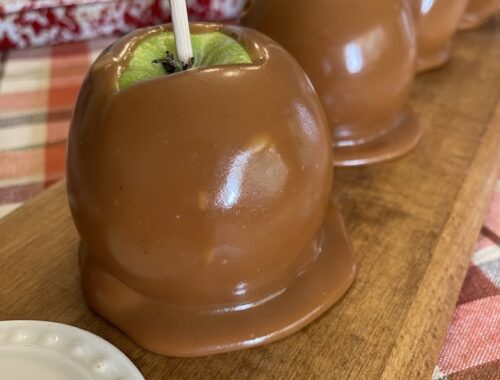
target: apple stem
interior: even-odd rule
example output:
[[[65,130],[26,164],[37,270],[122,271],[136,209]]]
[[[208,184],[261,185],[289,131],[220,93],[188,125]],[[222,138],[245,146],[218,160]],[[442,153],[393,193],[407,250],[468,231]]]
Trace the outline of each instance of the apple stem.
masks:
[[[193,55],[190,30],[186,4],[186,0],[170,0],[171,15],[178,58],[181,62],[183,69],[187,69],[193,66]]]

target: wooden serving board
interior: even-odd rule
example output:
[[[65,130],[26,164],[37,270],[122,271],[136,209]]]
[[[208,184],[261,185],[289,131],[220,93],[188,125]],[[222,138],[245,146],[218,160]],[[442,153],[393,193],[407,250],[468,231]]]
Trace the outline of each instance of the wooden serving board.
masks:
[[[77,257],[78,238],[67,206],[64,183],[60,183],[0,221],[0,319],[33,319],[50,320],[74,325],[98,334],[113,343],[132,359],[147,379],[225,379],[294,379],[317,378],[340,379],[430,379],[490,197],[500,164],[500,19],[477,31],[459,34],[454,51],[454,60],[445,69],[421,76],[417,80],[412,103],[424,128],[422,141],[415,151],[400,160],[363,168],[336,170],[334,197],[341,208],[359,261],[359,275],[352,289],[342,301],[317,321],[293,336],[268,346],[204,358],[180,359],[163,357],[146,352],[86,307],[80,290]]]

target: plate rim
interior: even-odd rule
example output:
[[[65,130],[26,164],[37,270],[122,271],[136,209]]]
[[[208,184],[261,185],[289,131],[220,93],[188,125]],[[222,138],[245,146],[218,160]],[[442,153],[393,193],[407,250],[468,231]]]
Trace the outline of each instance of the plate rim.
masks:
[[[102,347],[102,353],[112,354],[112,356],[108,355],[108,360],[115,362],[119,361],[121,365],[118,367],[128,371],[124,375],[131,380],[146,380],[134,363],[117,347],[110,342],[92,332],[83,329],[79,327],[59,322],[42,320],[4,320],[0,322],[0,331],[11,327],[13,330],[26,328],[35,329],[39,331],[48,331],[58,333],[65,336],[80,336],[86,343],[95,342],[94,346]],[[0,339],[0,347],[5,346],[12,345],[36,348],[44,348],[64,355],[70,358],[75,358],[63,350],[55,350],[48,346],[31,342],[21,342],[9,341],[5,342]],[[74,360],[80,366],[82,365],[78,361]],[[134,376],[131,378],[128,376]]]

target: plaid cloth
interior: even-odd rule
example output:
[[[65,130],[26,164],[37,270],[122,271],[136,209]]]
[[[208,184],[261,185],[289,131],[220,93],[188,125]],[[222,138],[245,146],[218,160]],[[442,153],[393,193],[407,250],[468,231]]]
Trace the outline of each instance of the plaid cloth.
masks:
[[[472,261],[469,268],[454,312],[452,321],[433,376],[433,380],[458,380],[475,379],[479,380],[500,379],[500,222],[500,180],[497,180],[495,193],[487,216],[473,254]]]
[[[85,72],[100,51],[111,42],[108,38],[95,41],[0,54],[0,218],[20,205],[24,201],[65,176],[65,145],[72,108]],[[492,205],[477,245],[433,378],[435,380],[482,379],[500,379],[500,205],[500,183],[499,179]]]

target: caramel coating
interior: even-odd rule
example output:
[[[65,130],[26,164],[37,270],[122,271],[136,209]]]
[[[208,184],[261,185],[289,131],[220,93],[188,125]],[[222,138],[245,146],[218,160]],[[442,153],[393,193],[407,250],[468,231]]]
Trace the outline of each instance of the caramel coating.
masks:
[[[197,33],[219,30],[235,37],[249,52],[254,64],[204,67],[138,83],[122,91],[117,90],[118,79],[136,45],[149,36],[171,29],[170,25],[136,31],[111,46],[94,63],[81,90],[70,132],[68,156],[68,188],[71,211],[82,239],[81,262],[84,294],[90,306],[146,348],[159,353],[178,356],[195,356],[243,348],[278,339],[295,331],[322,313],[346,291],[352,282],[355,268],[352,253],[337,212],[329,199],[332,180],[331,142],[324,113],[314,91],[302,69],[285,50],[258,32],[242,28],[208,24],[192,24],[191,31]]]
[[[500,10],[500,0],[469,0],[467,5],[466,10],[459,24],[459,29],[463,30],[467,30],[476,28],[482,25],[488,21],[494,14]]]
[[[284,46],[298,61],[311,79],[325,109],[333,137],[335,151],[334,158],[337,165],[358,165],[381,161],[399,156],[409,151],[418,141],[420,132],[412,116],[406,109],[414,78],[416,53],[415,38],[411,11],[408,6],[399,0],[368,1],[364,0],[250,0],[246,13],[242,20],[243,24],[263,32]]]
[[[417,49],[418,53],[417,66],[417,72],[424,72],[441,67],[449,61],[451,54],[451,42],[467,4],[468,0],[411,0],[415,11],[415,15],[417,34]]]

